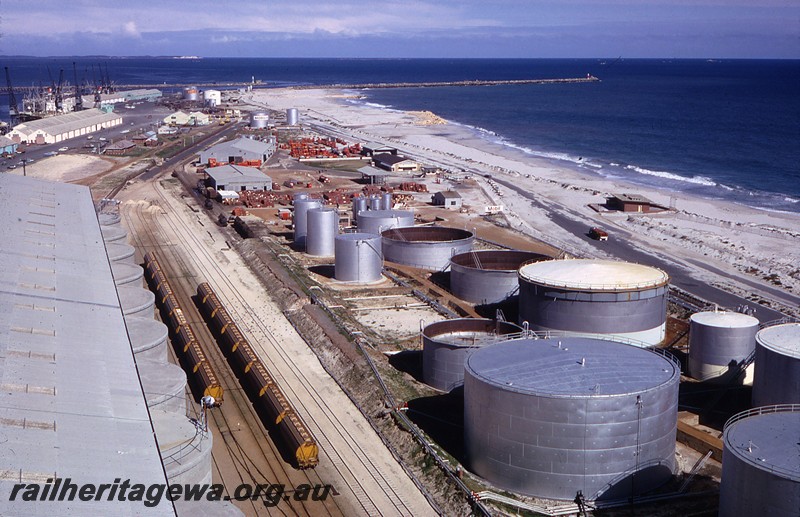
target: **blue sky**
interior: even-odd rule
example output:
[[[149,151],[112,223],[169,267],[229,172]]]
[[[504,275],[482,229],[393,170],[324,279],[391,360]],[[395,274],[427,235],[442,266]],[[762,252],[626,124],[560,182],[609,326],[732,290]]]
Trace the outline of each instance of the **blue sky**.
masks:
[[[388,0],[296,1],[276,0],[127,0],[4,0],[0,13],[0,55],[196,55],[210,57],[553,57],[800,58],[800,0]]]

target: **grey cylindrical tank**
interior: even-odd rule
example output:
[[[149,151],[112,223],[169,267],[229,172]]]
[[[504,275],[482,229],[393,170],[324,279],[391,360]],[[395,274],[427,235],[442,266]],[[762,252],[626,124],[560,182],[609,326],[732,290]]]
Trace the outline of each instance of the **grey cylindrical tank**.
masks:
[[[118,241],[106,244],[106,250],[108,257],[111,262],[124,262],[132,265],[135,264],[135,248],[132,246]]]
[[[338,233],[339,227],[339,217],[338,210],[334,208],[318,208],[307,211],[307,224],[306,251],[309,255],[325,257],[334,256],[335,252],[335,238]]]
[[[382,200],[380,195],[376,194],[369,196],[368,202],[369,200],[369,209],[372,211],[378,211],[382,209]]]
[[[743,313],[708,311],[693,314],[690,318],[688,373],[695,379],[712,382],[731,382],[740,374],[738,364],[747,358],[755,349],[755,336],[759,328],[759,320]],[[743,380],[744,374],[739,380]]]
[[[786,406],[780,407],[768,406],[734,416],[725,425],[723,439],[723,456],[719,511],[719,517],[755,517],[800,515],[800,454],[798,450],[798,438],[800,434],[800,406]]]
[[[290,126],[294,126],[298,124],[298,110],[295,108],[290,108],[286,110],[286,123]]]
[[[393,210],[393,197],[392,193],[387,192],[381,195],[381,210]]]
[[[125,263],[126,262],[111,262],[111,270],[114,281],[117,286],[130,285],[143,286],[143,281],[144,271],[142,267],[138,265]]]
[[[101,232],[105,243],[116,242],[118,241],[125,242],[124,240],[127,236],[127,231],[123,228],[119,226],[115,226],[101,226]]]
[[[559,330],[579,333],[615,335],[653,346],[659,343],[665,338],[667,297],[669,277],[666,273],[654,267],[618,261],[586,259],[565,259],[539,262],[523,266],[519,271],[519,322],[528,321],[532,330]]]
[[[359,232],[366,233],[380,234],[382,231],[399,227],[409,227],[414,225],[414,213],[411,211],[397,210],[370,210],[360,213],[357,222]]]
[[[463,384],[465,357],[475,349],[502,340],[504,336],[521,332],[521,328],[513,323],[479,318],[463,318],[441,321],[429,324],[422,330],[423,352],[423,381],[438,390],[449,391]]]
[[[156,410],[150,412],[158,443],[163,464],[170,484],[203,484],[211,482],[211,460],[212,436],[211,432],[203,432],[185,416],[179,413]]]
[[[759,331],[756,335],[755,369],[753,382],[752,403],[753,407],[780,404],[800,404],[800,323],[788,323],[767,327]]]
[[[367,198],[361,196],[358,197],[353,197],[352,200],[353,220],[357,222],[359,213],[364,212],[368,210]]]
[[[465,455],[471,470],[501,488],[533,496],[572,501],[580,490],[588,500],[621,498],[648,491],[668,481],[674,472],[680,366],[677,362],[653,351],[612,341],[582,337],[566,337],[559,339],[522,339],[487,346],[471,353],[465,363],[464,392]]]
[[[375,282],[382,279],[381,273],[383,264],[381,242],[381,237],[375,234],[355,233],[347,233],[336,236],[335,241],[335,280],[343,282],[366,283]]]
[[[294,242],[300,249],[304,249],[306,244],[307,228],[307,211],[314,209],[321,208],[322,205],[320,201],[315,199],[299,199],[294,201]]]
[[[137,360],[141,358],[145,360],[166,362],[167,358],[168,328],[161,322],[154,319],[152,309],[149,317],[143,316],[125,316],[125,323],[128,333],[133,351]]]
[[[144,360],[137,357],[136,363],[144,392],[147,405],[151,410],[155,409],[182,414],[186,414],[186,399],[185,392],[187,380],[184,370],[180,366],[163,361],[156,361]]]
[[[432,227],[399,227],[381,232],[384,259],[388,261],[434,271],[443,271],[448,268],[452,256],[470,251],[474,242],[474,235],[471,231],[454,228],[430,226]]]
[[[113,226],[121,224],[121,215],[117,212],[102,212],[98,214],[98,221],[101,226]]]
[[[460,299],[476,304],[490,304],[503,302],[519,292],[519,278],[517,272],[521,265],[527,262],[546,260],[552,258],[544,255],[526,251],[512,250],[484,250],[469,252],[453,256],[450,261],[450,288],[452,293]]]
[[[149,290],[139,286],[130,286],[118,286],[117,290],[123,314],[126,318],[132,316],[136,316],[154,318],[155,294]]]
[[[193,86],[183,88],[183,97],[185,100],[196,101],[199,99],[199,91],[197,87]]]
[[[251,112],[250,117],[250,127],[254,129],[264,129],[268,127],[269,121],[269,116],[267,112],[261,111],[257,111],[255,112]]]

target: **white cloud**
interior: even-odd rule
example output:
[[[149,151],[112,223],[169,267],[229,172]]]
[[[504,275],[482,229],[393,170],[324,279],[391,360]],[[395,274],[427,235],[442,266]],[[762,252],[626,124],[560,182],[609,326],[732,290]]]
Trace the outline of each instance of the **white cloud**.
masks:
[[[136,22],[132,21],[128,21],[123,25],[122,30],[123,34],[130,37],[140,38],[141,36],[137,26]]]

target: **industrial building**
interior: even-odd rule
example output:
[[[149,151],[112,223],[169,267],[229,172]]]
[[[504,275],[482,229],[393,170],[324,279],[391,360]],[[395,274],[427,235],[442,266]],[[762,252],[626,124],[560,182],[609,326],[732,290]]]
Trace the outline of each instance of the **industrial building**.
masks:
[[[385,185],[387,179],[391,174],[387,171],[375,168],[371,166],[365,166],[358,169],[358,172],[361,173],[362,177],[366,182],[370,184],[374,184]]]
[[[206,185],[218,190],[242,191],[249,190],[272,190],[272,179],[257,168],[229,164],[217,167],[207,168],[205,171],[208,176],[206,181]]]
[[[234,140],[223,142],[210,147],[200,153],[200,163],[208,163],[212,160],[218,163],[260,162],[261,165],[268,160],[276,150],[276,145],[274,140],[264,142],[257,140],[244,137],[241,137]]]
[[[137,89],[133,90],[129,90],[116,93],[122,97],[124,102],[136,102],[141,101],[150,102],[154,102],[163,96],[162,92],[157,89]]]
[[[448,209],[461,209],[463,200],[461,196],[457,191],[446,191],[436,192],[432,197],[432,203],[436,206],[443,206]]]
[[[377,154],[386,154],[397,155],[399,151],[394,147],[375,142],[368,142],[361,147],[361,153],[363,156],[372,157]]]
[[[417,162],[409,158],[392,154],[384,153],[380,154],[372,155],[373,164],[378,168],[393,172],[418,172],[422,166]]]
[[[117,156],[121,156],[129,153],[137,147],[134,142],[128,139],[124,139],[110,144],[104,149],[104,154],[108,155]]]
[[[77,137],[90,134],[103,129],[117,126],[122,124],[122,117],[114,113],[105,113],[98,109],[92,109],[60,115],[25,122],[17,125],[7,135],[11,140],[17,143],[36,144],[50,144]]]
[[[0,188],[5,194],[0,212],[18,222],[0,227],[2,277],[9,280],[0,285],[0,306],[7,322],[0,326],[0,353],[3,374],[0,407],[4,448],[0,489],[7,496],[14,483],[43,483],[57,477],[77,485],[113,483],[117,478],[143,484],[167,483],[139,378],[92,198],[88,188],[11,175],[0,175]],[[175,515],[172,503],[165,498],[153,508],[136,501],[113,500],[33,502],[1,497],[0,515],[60,515],[68,508],[73,515]]]
[[[6,136],[0,136],[0,153],[5,154],[14,154],[17,150],[19,144]]]
[[[208,125],[211,121],[211,117],[207,114],[197,111],[188,113],[181,111],[177,111],[163,118],[163,123],[170,126],[197,126]]]

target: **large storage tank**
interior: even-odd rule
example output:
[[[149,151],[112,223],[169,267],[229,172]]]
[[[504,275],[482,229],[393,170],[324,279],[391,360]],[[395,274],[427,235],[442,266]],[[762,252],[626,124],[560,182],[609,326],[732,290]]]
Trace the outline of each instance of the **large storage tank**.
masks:
[[[800,323],[787,323],[767,327],[759,331],[756,335],[756,345],[752,400],[753,407],[780,404],[800,404]]]
[[[131,286],[118,286],[117,291],[123,314],[126,318],[133,316],[154,318],[155,297],[154,293],[149,290],[142,287],[129,285]]]
[[[153,425],[157,438],[163,465],[165,469],[168,481],[172,484],[204,484],[211,483],[212,470],[211,465],[212,433],[200,431],[197,426],[182,414],[171,412],[156,410],[150,412]]]
[[[136,286],[143,286],[144,269],[138,265],[121,262],[111,262],[111,270],[114,281],[117,286],[129,285]]]
[[[306,244],[307,228],[307,213],[309,210],[321,208],[322,206],[321,201],[314,199],[307,198],[305,199],[298,199],[293,202],[294,208],[294,242],[300,249],[304,249]]]
[[[135,249],[133,246],[117,241],[118,242],[109,243],[105,246],[109,260],[112,262],[122,262],[133,265],[135,264]]]
[[[367,198],[361,196],[357,197],[353,197],[352,202],[353,220],[356,221],[358,220],[359,213],[364,212],[368,210]]]
[[[454,228],[430,226],[432,227],[399,227],[381,232],[382,238],[383,253],[385,260],[428,270],[443,271],[448,268],[452,256],[470,251],[474,242],[474,235],[471,231]]]
[[[755,337],[759,327],[759,320],[746,314],[732,312],[708,311],[693,314],[690,318],[688,369],[689,375],[698,380],[713,382],[729,382],[740,373],[738,365],[752,353],[755,347]]]
[[[519,279],[517,271],[526,262],[545,260],[550,260],[548,256],[531,252],[514,250],[484,250],[482,251],[473,251],[453,256],[450,260],[450,288],[452,293],[459,298],[474,304],[490,304],[503,302],[519,292]]]
[[[298,112],[297,108],[290,108],[286,110],[286,121],[287,125],[292,126],[297,125],[299,120],[298,117]]]
[[[378,211],[382,209],[382,199],[380,195],[374,194],[369,197],[369,209],[372,211]]]
[[[137,367],[148,407],[152,410],[160,410],[173,412],[186,415],[186,398],[185,394],[187,379],[184,370],[177,365],[161,361],[155,361],[143,360],[137,357]]]
[[[771,406],[756,409],[736,415],[727,422],[724,428],[722,473],[720,491],[719,517],[756,517],[800,515],[800,453],[797,448],[800,435],[800,405],[779,407]]]
[[[449,391],[463,384],[465,359],[469,353],[478,348],[502,340],[504,336],[521,333],[522,329],[513,323],[479,318],[462,318],[436,322],[425,326],[421,333],[423,344],[423,381],[438,390]]]
[[[195,101],[199,100],[199,89],[195,86],[190,86],[183,89],[183,99],[190,101]]]
[[[564,337],[560,339],[521,339],[487,346],[471,353],[465,363],[464,392],[465,453],[471,470],[501,488],[533,496],[572,501],[580,490],[587,500],[622,498],[648,491],[669,481],[674,471],[680,365],[672,359],[650,350],[607,340],[582,337]]]
[[[218,90],[203,90],[203,97],[204,105],[208,107],[215,107],[221,104],[221,92]]]
[[[101,232],[103,239],[105,243],[118,242],[116,241],[125,242],[127,235],[127,231],[120,226],[110,225],[101,226]]]
[[[167,358],[168,328],[161,322],[156,320],[151,309],[149,317],[141,316],[125,316],[125,323],[135,358],[138,362],[139,359],[165,362]]]
[[[335,279],[342,282],[369,283],[381,280],[383,263],[381,240],[380,235],[361,233],[346,233],[335,236]]]
[[[258,111],[256,112],[251,112],[250,117],[250,127],[253,129],[266,129],[269,124],[269,113],[262,111]]]
[[[381,195],[381,210],[393,210],[393,197],[392,193],[387,192]]]
[[[362,233],[380,234],[381,232],[392,228],[405,227],[410,227],[414,225],[414,212],[401,210],[376,210],[363,211],[359,213],[357,221],[358,231]],[[379,204],[381,198],[376,198]]]
[[[335,238],[338,233],[339,227],[339,217],[338,210],[334,208],[318,208],[307,211],[307,224],[306,251],[309,255],[325,257],[334,256],[335,252]]]
[[[586,259],[567,259],[537,262],[523,266],[519,271],[520,290],[519,297],[519,322],[528,322],[532,330],[559,330],[579,333],[615,335],[649,345],[656,345],[665,338],[667,297],[669,277],[666,273],[654,267],[617,261]]]

